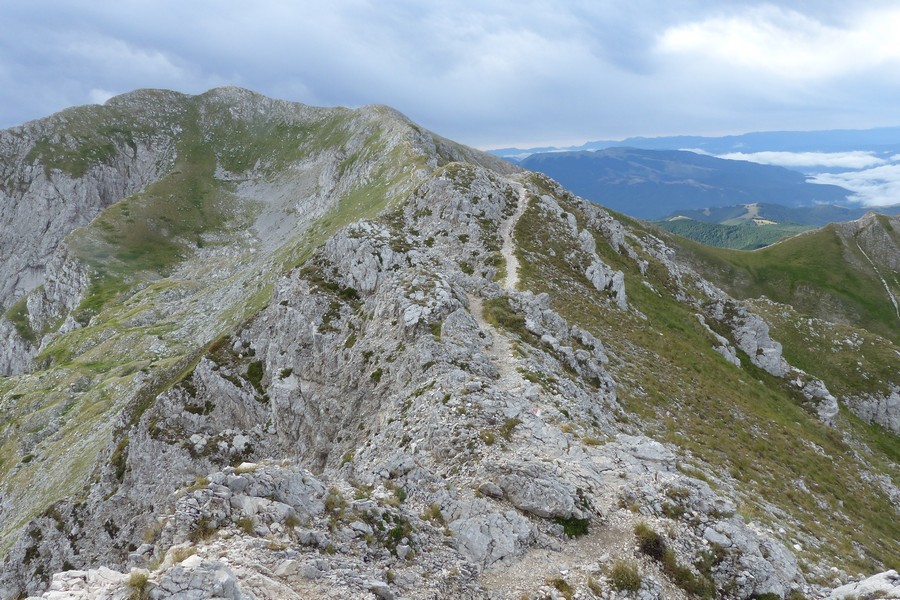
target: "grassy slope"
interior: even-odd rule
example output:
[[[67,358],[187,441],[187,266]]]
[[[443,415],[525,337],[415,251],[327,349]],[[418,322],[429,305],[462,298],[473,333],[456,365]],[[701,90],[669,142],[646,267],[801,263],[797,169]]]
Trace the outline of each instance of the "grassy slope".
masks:
[[[751,250],[767,246],[783,239],[811,229],[809,226],[772,224],[773,225],[737,224],[724,224],[706,223],[689,219],[678,219],[666,221],[655,221],[654,224],[672,233],[703,244],[724,248],[743,250]]]
[[[854,265],[863,265],[865,260],[853,244],[840,234],[836,226],[830,225],[819,230],[795,237],[769,247],[752,252],[718,249],[685,240],[673,240],[680,253],[705,277],[720,285],[735,297],[743,299],[764,296],[779,303],[791,305],[801,314],[833,321],[852,323],[900,344],[900,329],[897,325],[896,313],[880,281],[871,269]]]
[[[899,347],[887,339],[851,325],[801,317],[791,307],[766,301],[758,300],[752,302],[753,310],[764,317],[770,327],[770,334],[783,345],[785,358],[793,365],[825,381],[830,391],[840,398],[865,394],[888,394],[892,386],[900,384],[900,374],[898,368]]]
[[[823,425],[802,408],[802,400],[779,381],[752,367],[737,370],[712,350],[713,341],[688,306],[673,299],[674,285],[663,267],[651,258],[646,278],[659,294],[645,286],[634,263],[613,251],[601,238],[597,246],[607,264],[624,271],[629,302],[649,319],[644,320],[637,313],[614,310],[588,283],[581,272],[566,261],[565,225],[540,213],[533,203],[515,229],[524,289],[550,293],[554,308],[570,320],[594,332],[606,344],[611,356],[610,366],[624,407],[643,422],[641,429],[680,447],[685,463],[692,463],[734,485],[741,493],[740,511],[746,517],[776,523],[771,511],[773,506],[796,519],[794,526],[788,525],[789,538],[803,543],[802,559],[842,566],[851,572],[870,571],[900,564],[900,524],[886,494],[862,477],[868,463],[890,474],[895,484],[900,483],[900,471],[897,467],[898,441],[843,414],[836,430]],[[562,201],[563,207],[584,222],[575,204]],[[863,557],[854,552],[854,542],[866,550]],[[810,493],[799,491],[797,480],[803,480]],[[641,225],[633,220],[629,224],[640,232]],[[845,437],[866,442],[847,443]]]

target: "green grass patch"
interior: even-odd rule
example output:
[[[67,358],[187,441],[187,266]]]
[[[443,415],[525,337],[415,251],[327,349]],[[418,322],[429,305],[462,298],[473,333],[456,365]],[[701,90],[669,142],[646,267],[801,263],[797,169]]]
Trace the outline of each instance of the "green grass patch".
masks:
[[[555,522],[562,526],[565,534],[570,537],[580,537],[589,533],[590,519],[587,518],[581,519],[573,517],[568,518],[555,518]]]
[[[38,333],[32,328],[27,307],[27,296],[23,296],[6,311],[3,316],[13,324],[18,334],[28,343],[33,344],[38,340]]]
[[[526,329],[524,316],[516,312],[511,306],[507,297],[499,297],[483,301],[483,312],[485,320],[496,327],[499,327],[518,336],[524,340],[536,343],[537,337]]]
[[[624,560],[617,560],[612,566],[609,571],[609,577],[612,587],[618,591],[627,591],[634,592],[639,591],[642,581],[637,565],[634,561]]]

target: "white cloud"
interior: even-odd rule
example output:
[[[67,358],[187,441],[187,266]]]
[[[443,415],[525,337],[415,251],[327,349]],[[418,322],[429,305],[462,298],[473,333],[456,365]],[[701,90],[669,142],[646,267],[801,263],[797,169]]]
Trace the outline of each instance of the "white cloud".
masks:
[[[828,24],[810,15],[764,3],[737,13],[718,15],[668,27],[660,37],[657,48],[662,54],[730,66],[744,72],[775,76],[780,79],[800,82],[833,78],[871,68],[900,64],[900,9],[862,10],[844,23]]]
[[[887,162],[870,152],[862,151],[836,152],[832,153],[816,152],[791,152],[765,151],[750,153],[737,152],[717,155],[719,158],[735,160],[741,160],[758,163],[788,167],[819,167],[834,168],[863,169],[884,164]]]
[[[856,195],[855,199],[868,206],[883,206],[900,204],[900,164],[888,164],[865,170],[831,174],[827,173],[820,174],[809,180],[814,183],[839,185],[853,191]]]
[[[62,51],[78,61],[87,63],[105,72],[121,69],[128,69],[139,72],[152,79],[162,78],[178,80],[183,76],[183,70],[164,52],[154,49],[145,49],[123,40],[105,36],[83,36],[74,36],[63,44]]]
[[[92,88],[88,93],[88,98],[91,103],[96,104],[103,104],[117,94],[103,89],[96,88]]]

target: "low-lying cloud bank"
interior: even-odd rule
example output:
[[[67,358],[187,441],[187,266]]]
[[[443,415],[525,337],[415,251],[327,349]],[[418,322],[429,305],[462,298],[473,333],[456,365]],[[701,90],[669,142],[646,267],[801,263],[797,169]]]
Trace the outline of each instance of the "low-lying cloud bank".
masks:
[[[867,151],[833,152],[799,152],[766,151],[751,153],[737,152],[719,155],[719,158],[738,160],[743,160],[756,163],[781,166],[790,168],[803,167],[823,167],[832,168],[863,169],[885,164],[887,161]]]
[[[894,163],[863,170],[840,173],[823,173],[815,175],[809,181],[813,183],[837,185],[853,191],[856,195],[850,199],[857,200],[862,204],[868,206],[884,206],[900,204],[900,164]]]
[[[768,151],[749,153],[736,152],[714,155],[701,149],[689,149],[689,151],[731,160],[740,160],[801,170],[810,174],[810,183],[838,185],[854,193],[849,199],[865,206],[887,206],[900,204],[900,154],[885,158],[869,151],[827,152],[800,152]],[[841,169],[841,172],[827,172],[826,169]]]

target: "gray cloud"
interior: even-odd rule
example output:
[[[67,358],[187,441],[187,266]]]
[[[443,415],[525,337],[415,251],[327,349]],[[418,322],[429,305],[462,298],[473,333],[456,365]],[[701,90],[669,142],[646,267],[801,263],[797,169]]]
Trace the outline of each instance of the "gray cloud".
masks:
[[[567,2],[494,0],[447,3],[351,0],[328,2],[259,0],[251,4],[234,0],[154,1],[123,0],[116,3],[74,3],[46,0],[7,0],[0,7],[0,126],[10,126],[72,105],[100,101],[109,95],[141,87],[166,87],[193,94],[223,84],[242,85],[272,96],[314,104],[355,106],[367,103],[389,103],[430,129],[481,147],[586,141],[601,138],[682,133],[713,134],[766,129],[814,129],[887,125],[900,123],[900,105],[892,101],[900,90],[900,49],[892,42],[900,17],[891,2],[841,3],[828,0],[781,2],[777,5],[753,1],[682,0],[664,3],[641,0]]]

